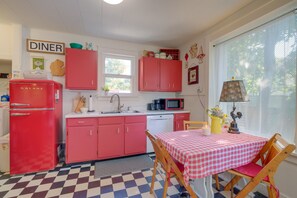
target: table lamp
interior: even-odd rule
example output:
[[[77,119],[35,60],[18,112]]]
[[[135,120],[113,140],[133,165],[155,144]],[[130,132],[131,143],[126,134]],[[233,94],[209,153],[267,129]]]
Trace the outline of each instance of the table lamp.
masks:
[[[248,99],[245,87],[242,80],[230,80],[232,81],[227,81],[223,83],[223,86],[220,97],[220,102],[233,102],[233,109],[230,113],[231,116],[233,120],[230,125],[228,132],[231,133],[239,134],[240,133],[235,119],[238,118],[240,119],[242,117],[242,113],[240,112],[235,113],[236,108],[235,106],[235,102],[246,102],[249,100]]]

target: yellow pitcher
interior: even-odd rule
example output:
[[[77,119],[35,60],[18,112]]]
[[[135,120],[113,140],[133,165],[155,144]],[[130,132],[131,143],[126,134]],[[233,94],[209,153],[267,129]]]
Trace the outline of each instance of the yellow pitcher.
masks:
[[[211,133],[216,134],[220,134],[222,132],[222,128],[223,120],[221,118],[215,117],[212,116],[211,119]]]

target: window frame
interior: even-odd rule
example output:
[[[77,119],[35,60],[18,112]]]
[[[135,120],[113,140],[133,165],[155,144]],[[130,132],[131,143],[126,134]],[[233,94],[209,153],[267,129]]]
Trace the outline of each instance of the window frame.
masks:
[[[103,49],[101,53],[102,60],[101,63],[102,64],[101,71],[101,81],[100,79],[101,84],[100,89],[105,85],[105,78],[108,77],[122,78],[123,77],[129,79],[130,79],[131,85],[131,93],[115,93],[118,94],[122,97],[122,96],[127,97],[135,96],[136,95],[136,91],[137,83],[136,85],[137,80],[136,71],[136,60],[137,56],[135,52],[132,52],[123,50],[119,50]],[[130,60],[131,62],[131,75],[106,74],[105,71],[105,59],[108,58],[112,58],[117,59]],[[105,95],[103,91],[101,91],[101,96],[107,96],[109,97],[114,93],[109,93]]]
[[[234,38],[251,30],[263,25],[268,22],[281,16],[293,10],[292,5],[290,6],[285,6],[276,10],[273,11],[268,14],[250,22],[232,31],[215,38],[209,42],[209,51],[210,55],[209,64],[209,72],[208,77],[209,75],[208,87],[209,85],[208,104],[210,106],[214,106],[218,104],[218,98],[220,94],[221,93],[216,93],[217,87],[217,83],[213,82],[217,80],[218,76],[216,72],[217,70],[214,63],[216,58],[215,51],[213,47],[214,46],[219,43],[221,43]],[[295,127],[295,137],[293,141],[297,146],[297,127]],[[292,154],[292,156],[296,157],[294,160],[297,163],[297,148]],[[295,122],[297,123],[297,100],[296,103],[296,118]],[[214,87],[211,90],[210,87]],[[296,98],[297,96],[297,90],[296,92]],[[296,81],[296,86],[297,84],[297,79]],[[297,5],[296,3],[293,5]]]

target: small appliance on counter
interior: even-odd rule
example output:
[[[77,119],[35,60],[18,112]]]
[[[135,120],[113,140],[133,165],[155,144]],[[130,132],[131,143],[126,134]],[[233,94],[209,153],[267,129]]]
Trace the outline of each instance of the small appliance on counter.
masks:
[[[184,108],[184,99],[182,98],[160,98],[162,99],[157,99],[153,100],[153,103],[148,103],[147,108],[147,110],[183,110]]]
[[[161,108],[160,99],[156,99],[155,101],[154,99],[154,104],[155,110],[161,110]]]
[[[161,110],[183,110],[184,108],[184,99],[182,98],[166,98],[164,99],[160,99]]]

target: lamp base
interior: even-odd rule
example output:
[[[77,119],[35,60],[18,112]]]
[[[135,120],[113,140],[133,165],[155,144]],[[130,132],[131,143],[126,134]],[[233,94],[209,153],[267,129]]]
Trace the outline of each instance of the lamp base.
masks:
[[[229,133],[236,134],[240,134],[239,130],[237,126],[237,123],[233,121],[230,123],[230,126],[228,132]]]

